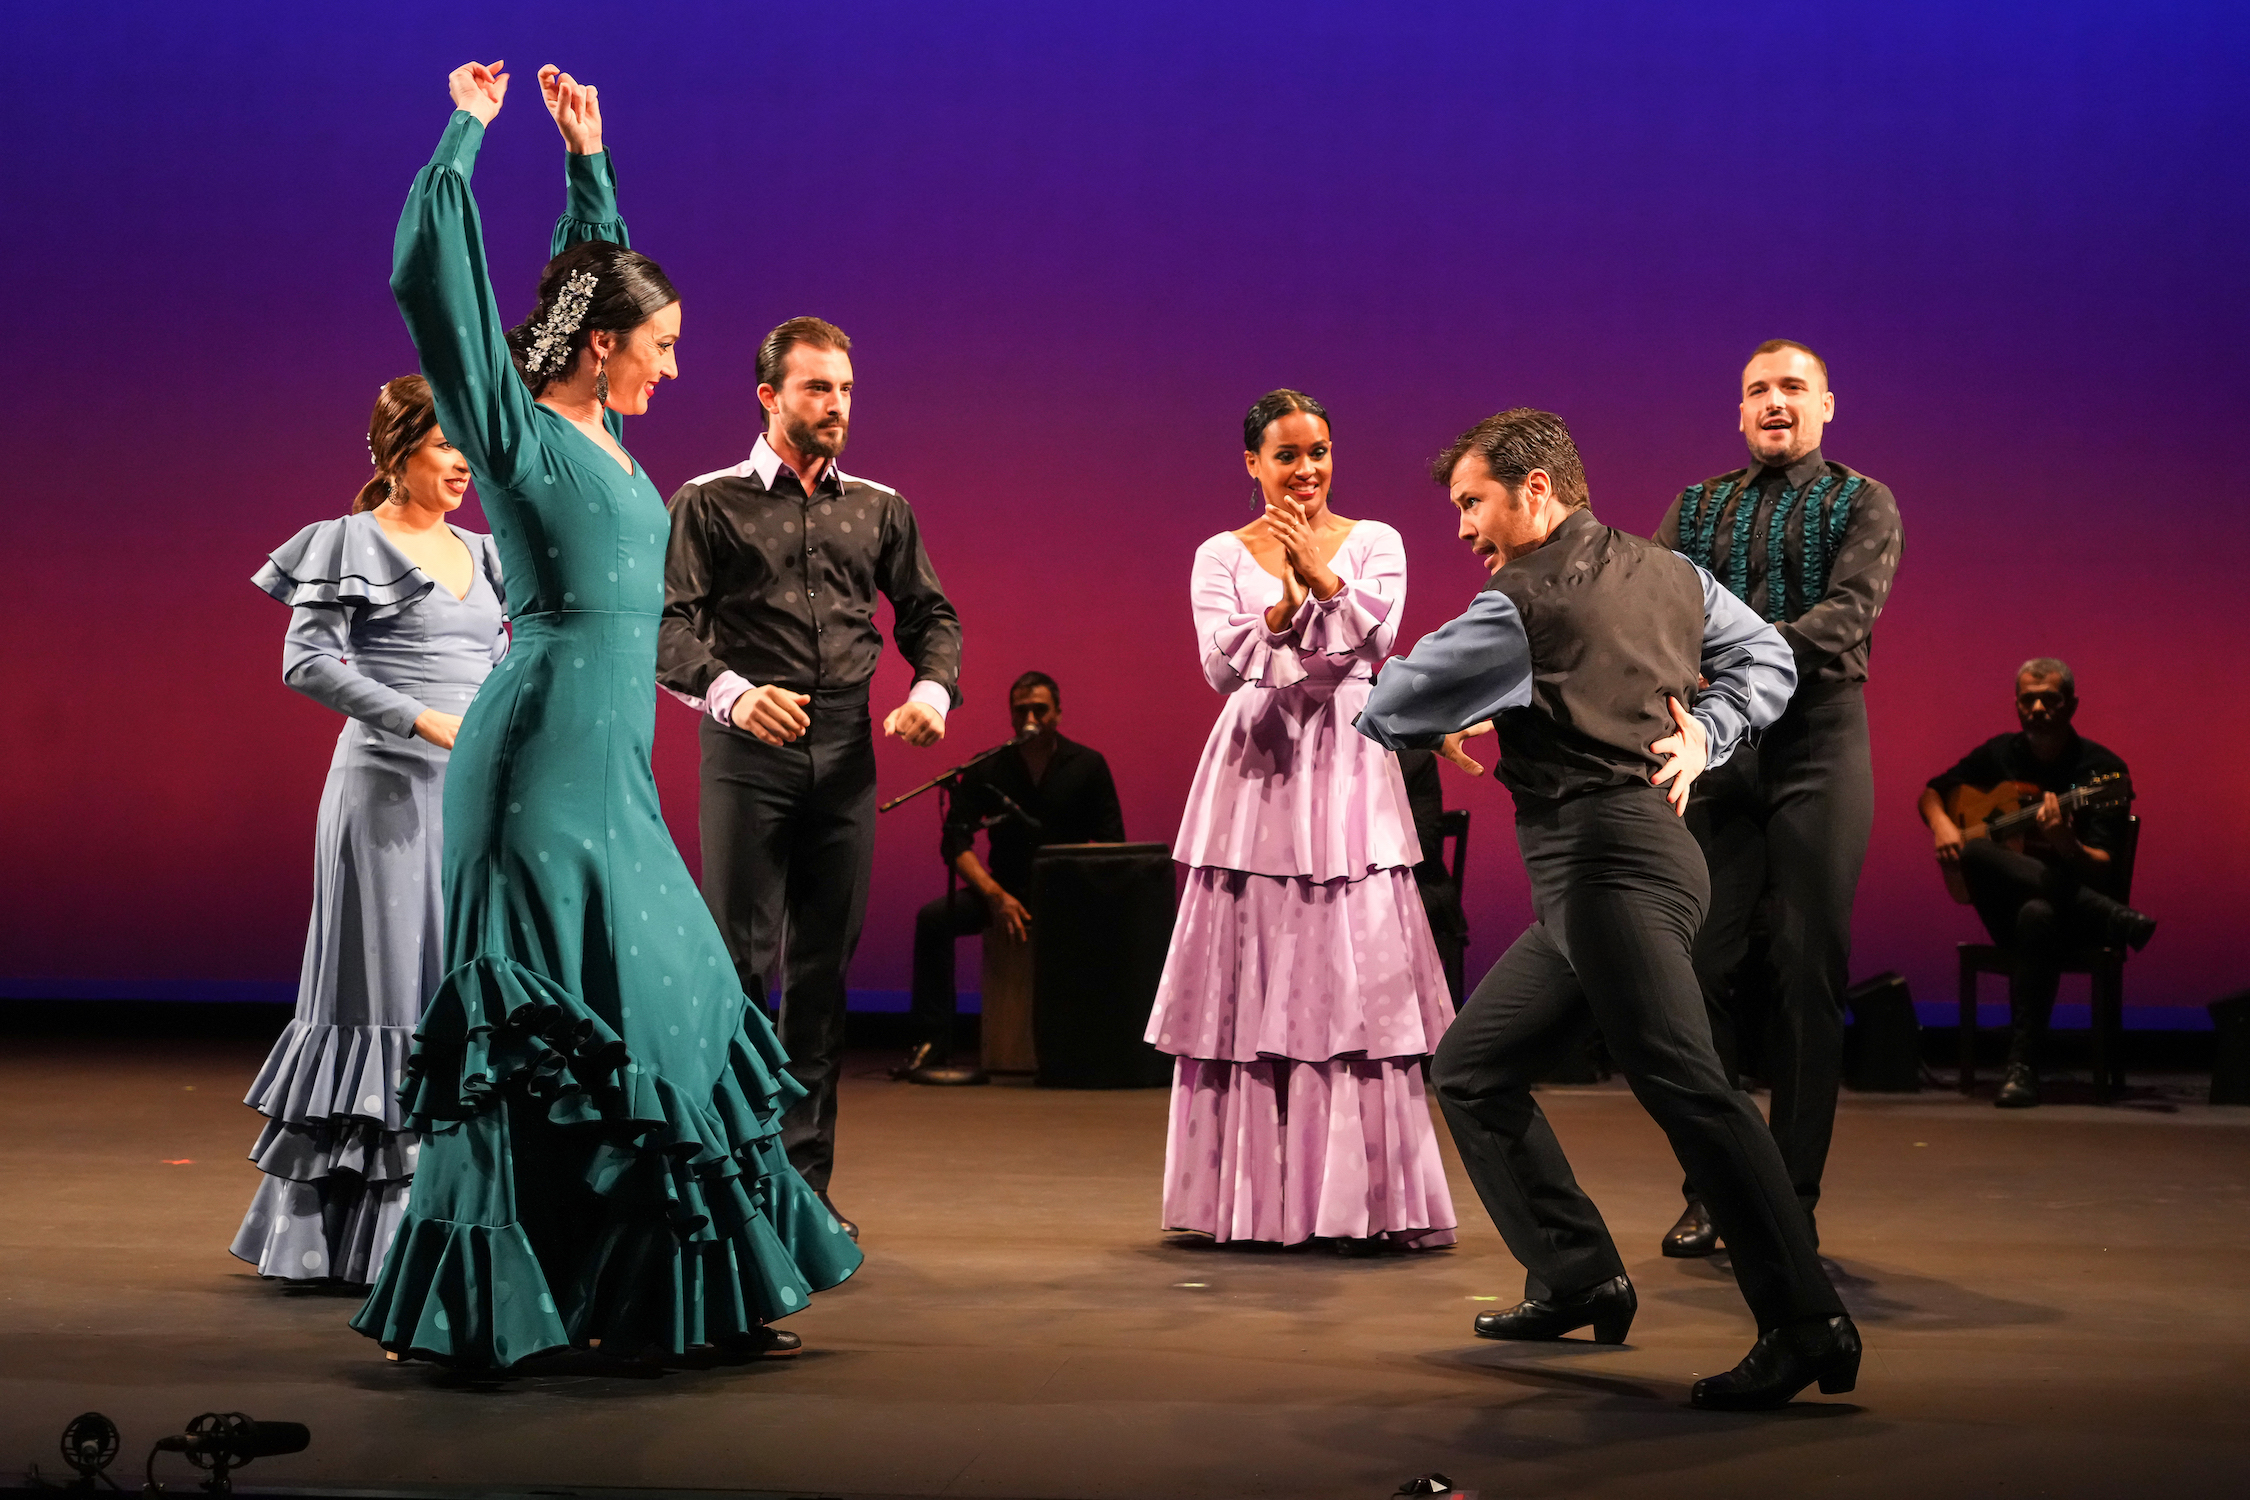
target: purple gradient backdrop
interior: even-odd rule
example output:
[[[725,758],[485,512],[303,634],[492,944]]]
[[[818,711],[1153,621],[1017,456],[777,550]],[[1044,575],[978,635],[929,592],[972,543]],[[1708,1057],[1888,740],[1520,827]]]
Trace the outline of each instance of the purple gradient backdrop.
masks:
[[[1738,7],[1300,6],[655,8],[451,4],[315,14],[296,6],[54,8],[12,19],[6,69],[10,207],[30,224],[6,240],[16,410],[0,606],[3,981],[141,985],[289,980],[302,945],[314,809],[337,721],[277,682],[282,611],[246,582],[264,552],[309,520],[340,511],[365,474],[360,436],[375,385],[413,362],[385,284],[396,207],[446,119],[443,74],[465,57],[507,56],[518,83],[476,180],[504,306],[525,307],[561,192],[560,147],[530,80],[550,58],[601,85],[629,223],[686,293],[682,375],[628,437],[663,489],[741,457],[752,438],[754,340],[785,315],[819,311],[858,340],[859,411],[850,464],[912,499],[968,628],[967,700],[942,751],[883,750],[885,796],[1004,734],[1004,684],[1033,665],[1064,680],[1068,731],[1111,756],[1134,838],[1168,839],[1216,703],[1199,678],[1183,592],[1193,545],[1250,514],[1233,434],[1249,400],[1284,382],[1318,392],[1337,413],[1340,509],[1400,526],[1415,570],[1402,646],[1455,612],[1480,581],[1421,465],[1456,429],[1502,405],[1542,404],[1573,423],[1604,519],[1645,532],[1680,486],[1738,462],[1731,382],[1750,344],[1782,333],[1826,352],[1840,397],[1830,453],[1891,483],[1909,528],[1906,564],[1873,659],[1878,826],[1858,909],[1856,970],[1904,969],[1924,1000],[1949,993],[1951,942],[1975,927],[1939,890],[1911,804],[1919,781],[2009,720],[2009,671],[2029,654],[2064,654],[2082,675],[2085,730],[2134,764],[2146,829],[2139,897],[2166,925],[2128,980],[2134,1004],[2187,1005],[2250,982],[2239,948],[2250,822],[2224,768],[2250,730],[2239,679],[2246,484],[2228,449],[2245,429],[2245,17],[2239,6]],[[912,908],[939,886],[933,808],[886,816],[857,988],[903,988]],[[1476,812],[1472,964],[1490,962],[1528,917],[1502,792],[1454,778],[1451,798]],[[688,714],[664,707],[657,765],[673,827],[694,859],[694,743]],[[886,705],[907,685],[895,656],[877,684]]]

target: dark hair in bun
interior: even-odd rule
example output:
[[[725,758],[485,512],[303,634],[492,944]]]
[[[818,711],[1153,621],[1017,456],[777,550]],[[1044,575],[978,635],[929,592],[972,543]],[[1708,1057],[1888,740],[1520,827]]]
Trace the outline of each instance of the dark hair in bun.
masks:
[[[566,379],[594,331],[623,335],[680,298],[657,262],[628,248],[603,241],[586,241],[568,248],[548,262],[539,282],[539,302],[525,320],[506,334],[514,364],[535,396],[557,381]],[[594,278],[579,317],[560,350],[540,348],[541,336],[567,294],[572,278],[587,272]],[[534,355],[540,356],[536,372],[529,365]]]
[[[356,514],[372,510],[390,498],[407,461],[438,424],[430,385],[420,373],[394,379],[381,386],[370,420],[367,441],[376,472],[355,497],[350,513]]]

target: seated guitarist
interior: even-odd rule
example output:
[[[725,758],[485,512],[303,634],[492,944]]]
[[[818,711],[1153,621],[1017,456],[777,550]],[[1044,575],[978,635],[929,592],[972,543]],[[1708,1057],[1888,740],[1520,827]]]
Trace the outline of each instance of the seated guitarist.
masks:
[[[2065,809],[2064,795],[2113,785],[2130,788],[2121,758],[2077,733],[2071,724],[2078,706],[2073,673],[2057,658],[2026,661],[2016,677],[2016,708],[2022,731],[1994,737],[1927,784],[1917,804],[1941,864],[1958,873],[1989,934],[2014,960],[2011,994],[2012,1036],[2005,1079],[1996,1103],[2003,1108],[2030,1107],[2040,1102],[2036,1055],[2045,1033],[2064,963],[2093,947],[2123,944],[2138,950],[2148,942],[2156,921],[2122,904],[2124,873],[2113,853],[2125,847],[2128,793]],[[2020,802],[2034,814],[2017,839],[1982,837],[1981,818],[1963,826],[1964,809],[1992,806],[1992,796]]]

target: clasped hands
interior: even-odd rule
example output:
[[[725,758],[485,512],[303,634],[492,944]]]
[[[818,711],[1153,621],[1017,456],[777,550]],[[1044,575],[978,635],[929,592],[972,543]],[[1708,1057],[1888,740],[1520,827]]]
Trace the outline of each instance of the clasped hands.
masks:
[[[1282,576],[1282,596],[1264,615],[1269,632],[1282,635],[1307,597],[1326,600],[1339,590],[1343,581],[1320,558],[1318,540],[1298,501],[1286,497],[1278,504],[1269,501],[1264,517],[1269,534],[1281,545],[1286,566]]]
[[[731,723],[768,745],[786,745],[799,739],[810,729],[809,695],[772,685],[748,688],[736,698],[729,713]],[[938,743],[945,734],[945,719],[926,703],[910,701],[887,714],[883,726],[885,737],[898,737],[915,746],[924,747]]]

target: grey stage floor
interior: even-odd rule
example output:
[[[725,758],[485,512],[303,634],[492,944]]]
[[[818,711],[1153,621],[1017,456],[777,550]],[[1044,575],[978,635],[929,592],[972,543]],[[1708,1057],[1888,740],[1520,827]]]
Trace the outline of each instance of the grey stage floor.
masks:
[[[385,1360],[344,1325],[353,1303],[264,1284],[223,1252],[252,1188],[253,1117],[236,1102],[261,1050],[255,1044],[11,1043],[0,1072],[0,1464],[51,1463],[56,1433],[73,1413],[98,1407],[122,1425],[131,1474],[152,1438],[211,1408],[311,1424],[313,1447],[244,1474],[260,1485],[688,1488],[826,1495],[1376,1497],[1433,1468],[1486,1495],[2092,1496],[2242,1494],[2250,1459],[2250,1110],[2060,1107],[2013,1115],[1948,1095],[1846,1099],[1823,1226],[1869,1349],[1859,1392],[1765,1417],[1700,1414],[1683,1405],[1689,1382],[1741,1355],[1751,1330],[1721,1268],[1658,1259],[1654,1242],[1676,1210],[1676,1172],[1658,1135],[1621,1088],[1552,1089],[1544,1103],[1626,1248],[1643,1304],[1630,1347],[1494,1345],[1469,1338],[1471,1314],[1512,1298],[1520,1277],[1454,1169],[1463,1243],[1435,1256],[1368,1261],[1169,1244],[1156,1230],[1163,1095],[920,1089],[859,1077],[846,1086],[837,1199],[866,1229],[866,1269],[793,1322],[811,1349],[799,1360],[632,1379],[588,1373],[470,1387]]]

